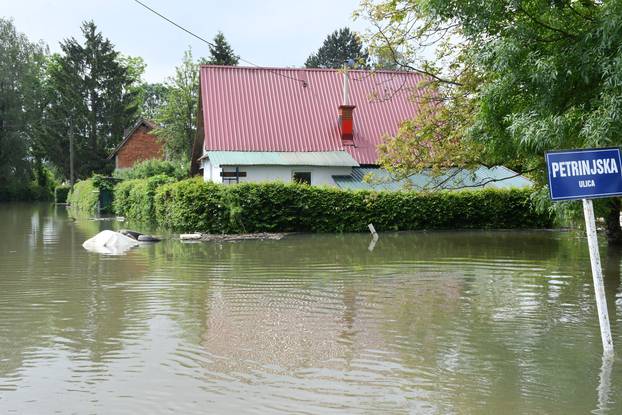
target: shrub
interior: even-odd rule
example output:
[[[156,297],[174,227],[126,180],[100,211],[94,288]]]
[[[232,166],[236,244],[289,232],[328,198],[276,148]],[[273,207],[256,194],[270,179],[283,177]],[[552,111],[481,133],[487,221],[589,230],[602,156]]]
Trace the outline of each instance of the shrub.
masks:
[[[93,179],[89,179],[85,180],[81,180],[74,184],[73,189],[68,193],[67,201],[72,209],[82,213],[93,214],[97,212],[99,200],[99,190],[95,187]]]
[[[178,162],[159,160],[146,160],[135,164],[131,169],[116,170],[113,174],[115,178],[124,180],[143,179],[160,175],[164,175],[168,177],[172,177],[178,180],[188,177],[189,171],[188,163],[184,162]]]
[[[112,210],[112,192],[116,179],[97,174],[94,174],[91,178],[77,182],[67,196],[67,202],[71,207],[75,211],[92,215],[98,213],[110,213]]]
[[[144,179],[137,179],[124,181],[118,184],[114,188],[114,193],[113,210],[117,215],[121,215],[142,222],[154,222],[154,198],[156,189],[164,184],[173,182],[174,179],[165,175],[157,175]]]
[[[184,231],[202,231],[216,233],[279,231],[328,232],[366,232],[368,223],[374,223],[377,230],[460,229],[471,228],[539,228],[552,226],[552,219],[548,214],[537,212],[530,198],[531,190],[523,189],[500,190],[496,189],[432,193],[398,192],[346,191],[334,188],[282,183],[244,184],[226,186],[203,182],[199,177],[165,185],[157,189],[155,197],[155,217],[158,224],[168,228]]]
[[[225,205],[223,194],[226,188],[225,186],[212,183],[204,182],[202,178],[198,177],[162,186],[156,191],[155,202],[155,217],[158,224],[167,228],[186,231],[201,231],[215,233],[230,232],[229,219],[230,215],[228,209]]]
[[[46,183],[43,185],[38,184],[36,180],[27,181],[23,180],[3,180],[0,177],[0,202],[13,201],[49,201],[53,199],[53,193],[51,187],[52,183]]]
[[[61,186],[57,186],[54,190],[54,199],[55,203],[67,203],[68,195],[71,188],[69,185],[59,185]]]

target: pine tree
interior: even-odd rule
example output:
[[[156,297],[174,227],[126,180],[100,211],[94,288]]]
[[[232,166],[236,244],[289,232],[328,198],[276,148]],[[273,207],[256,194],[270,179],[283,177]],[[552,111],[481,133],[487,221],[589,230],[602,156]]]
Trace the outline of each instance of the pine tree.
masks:
[[[109,153],[122,140],[124,128],[134,121],[138,112],[135,86],[140,75],[123,64],[118,52],[114,50],[114,45],[99,32],[94,22],[84,22],[81,29],[84,37],[84,45],[74,38],[68,39],[61,43],[62,54],[55,55],[51,60],[48,70],[50,102],[48,108],[48,121],[43,146],[50,160],[60,168],[68,178],[69,170],[68,136],[73,134],[77,177],[85,177],[94,172],[108,173],[114,167],[106,160]]]
[[[214,38],[213,42],[214,46],[209,45],[210,56],[206,63],[213,65],[229,65],[233,66],[238,64],[239,58],[234,52],[232,48],[229,44],[225,38],[223,33],[219,31]]]
[[[304,65],[309,68],[339,68],[352,59],[358,67],[366,68],[368,65],[368,53],[365,49],[359,37],[348,28],[347,27],[336,30],[325,39],[323,45],[319,48],[317,52],[309,56]]]

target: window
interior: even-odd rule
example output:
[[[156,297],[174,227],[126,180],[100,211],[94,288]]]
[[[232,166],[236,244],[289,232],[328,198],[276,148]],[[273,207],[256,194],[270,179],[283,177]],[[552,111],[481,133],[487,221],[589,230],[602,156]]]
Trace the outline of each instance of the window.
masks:
[[[311,173],[309,172],[293,172],[293,181],[297,183],[311,185]]]
[[[234,183],[239,183],[241,177],[247,177],[247,173],[245,172],[239,171],[239,167],[236,167],[236,170],[232,172],[228,171],[221,171],[220,174],[221,179],[222,177],[222,182],[227,184]]]

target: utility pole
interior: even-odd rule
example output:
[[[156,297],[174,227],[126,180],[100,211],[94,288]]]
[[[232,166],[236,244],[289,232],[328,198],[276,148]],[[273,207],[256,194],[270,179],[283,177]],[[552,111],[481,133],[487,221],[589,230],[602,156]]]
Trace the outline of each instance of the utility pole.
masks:
[[[73,190],[74,182],[74,159],[73,132],[71,128],[70,127],[69,136],[69,140],[70,146],[69,144],[70,160],[70,185]]]

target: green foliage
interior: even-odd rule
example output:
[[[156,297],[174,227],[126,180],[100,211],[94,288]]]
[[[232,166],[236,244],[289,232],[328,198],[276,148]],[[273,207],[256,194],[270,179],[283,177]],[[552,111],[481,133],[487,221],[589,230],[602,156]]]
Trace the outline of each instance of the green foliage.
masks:
[[[48,201],[52,200],[52,193],[49,187],[44,187],[40,185],[35,181],[27,183],[12,181],[7,184],[0,186],[0,202],[15,201]]]
[[[214,38],[213,41],[214,46],[210,45],[209,48],[210,52],[210,56],[205,63],[215,65],[228,65],[232,66],[237,65],[239,61],[239,57],[235,54],[232,48],[229,44],[225,38],[223,33],[219,31]]]
[[[340,189],[281,183],[224,185],[203,182],[200,177],[162,186],[155,193],[155,217],[158,224],[164,227],[182,231],[199,231],[215,233],[273,232],[365,232],[369,223],[373,223],[378,230],[460,229],[471,228],[481,229],[508,228],[538,228],[551,226],[552,220],[548,214],[536,212],[529,190],[488,190],[432,193],[396,192],[344,191]]]
[[[137,179],[143,179],[158,175],[162,175],[180,180],[188,176],[189,169],[187,163],[175,161],[158,160],[152,159],[154,160],[145,160],[135,164],[132,168],[128,169],[116,170],[113,174],[115,178],[126,180]]]
[[[55,203],[67,203],[68,199],[68,195],[70,191],[71,187],[68,185],[59,185],[61,186],[57,186],[54,190],[54,199]]]
[[[154,120],[157,116],[158,112],[166,105],[166,102],[169,91],[169,87],[160,83],[143,83],[138,89],[138,99],[140,103],[139,108],[139,115],[144,118],[150,120]]]
[[[77,182],[69,193],[67,200],[68,203],[74,211],[87,214],[94,214],[97,212],[99,200],[99,190],[95,187],[93,179],[89,179],[83,180]]]
[[[179,160],[190,160],[192,148],[196,131],[196,118],[198,110],[199,88],[199,64],[193,61],[192,53],[190,49],[185,52],[181,65],[176,68],[175,76],[168,79],[166,86],[168,90],[164,104],[157,113],[155,120],[161,127],[154,130],[154,134],[163,140],[167,153],[171,158]]]
[[[42,110],[44,106],[42,82],[47,49],[44,44],[31,43],[26,36],[17,31],[11,20],[0,18],[0,200],[29,200],[39,198],[41,192],[48,188],[45,183],[39,183],[34,170],[37,164],[40,170],[42,155],[35,150],[36,138],[42,125]]]
[[[360,67],[367,67],[369,55],[363,46],[361,39],[347,27],[335,31],[326,38],[321,46],[316,53],[311,54],[305,62],[305,67],[310,68],[340,68],[351,59]]]
[[[480,150],[471,152],[476,160],[488,165],[502,164],[521,172],[530,172],[530,177],[541,187],[547,184],[543,154],[547,150],[615,146],[622,145],[622,87],[622,2],[615,0],[596,1],[496,0],[487,2],[484,8],[480,2],[453,0],[363,0],[359,14],[369,19],[377,30],[370,35],[369,40],[373,47],[388,50],[402,59],[402,65],[425,74],[435,86],[435,96],[446,109],[446,116],[429,118],[428,127],[438,122],[452,127],[453,137],[442,129],[437,130],[441,140],[457,138],[468,146],[474,143]],[[622,243],[622,236],[617,211],[606,215],[609,240]],[[425,60],[422,45],[436,45],[437,57]],[[618,204],[613,203],[609,208],[618,209]],[[407,146],[402,150],[411,151],[413,147]],[[450,152],[445,161],[452,161]],[[392,157],[399,164],[400,157]],[[457,154],[469,154],[468,150]]]
[[[223,186],[212,183],[204,182],[201,177],[194,178],[162,186],[156,191],[155,202],[155,217],[158,224],[166,228],[187,231],[202,231],[214,233],[223,233],[223,224],[228,223],[228,213],[223,203],[222,196]]]
[[[114,193],[113,210],[116,214],[130,218],[134,220],[147,223],[153,222],[155,217],[154,200],[155,192],[157,188],[165,184],[175,182],[174,178],[164,175],[156,175],[148,178],[128,180],[121,182],[114,187]]]
[[[75,165],[77,177],[86,177],[95,172],[105,173],[113,171],[113,164],[106,159],[110,152],[122,139],[124,128],[131,124],[136,118],[138,110],[137,88],[144,65],[140,59],[123,57],[114,49],[114,45],[99,32],[93,22],[84,22],[81,28],[84,39],[83,44],[74,38],[65,39],[60,45],[62,54],[54,55],[48,63],[46,77],[47,99],[45,128],[40,137],[39,146],[43,154],[60,169],[65,177],[69,177],[69,137],[73,135],[74,141],[75,160],[81,161]]]
[[[74,211],[81,213],[92,215],[99,213],[110,213],[112,208],[112,193],[117,180],[111,177],[95,174],[91,178],[77,182],[69,193],[67,198],[67,202]]]

